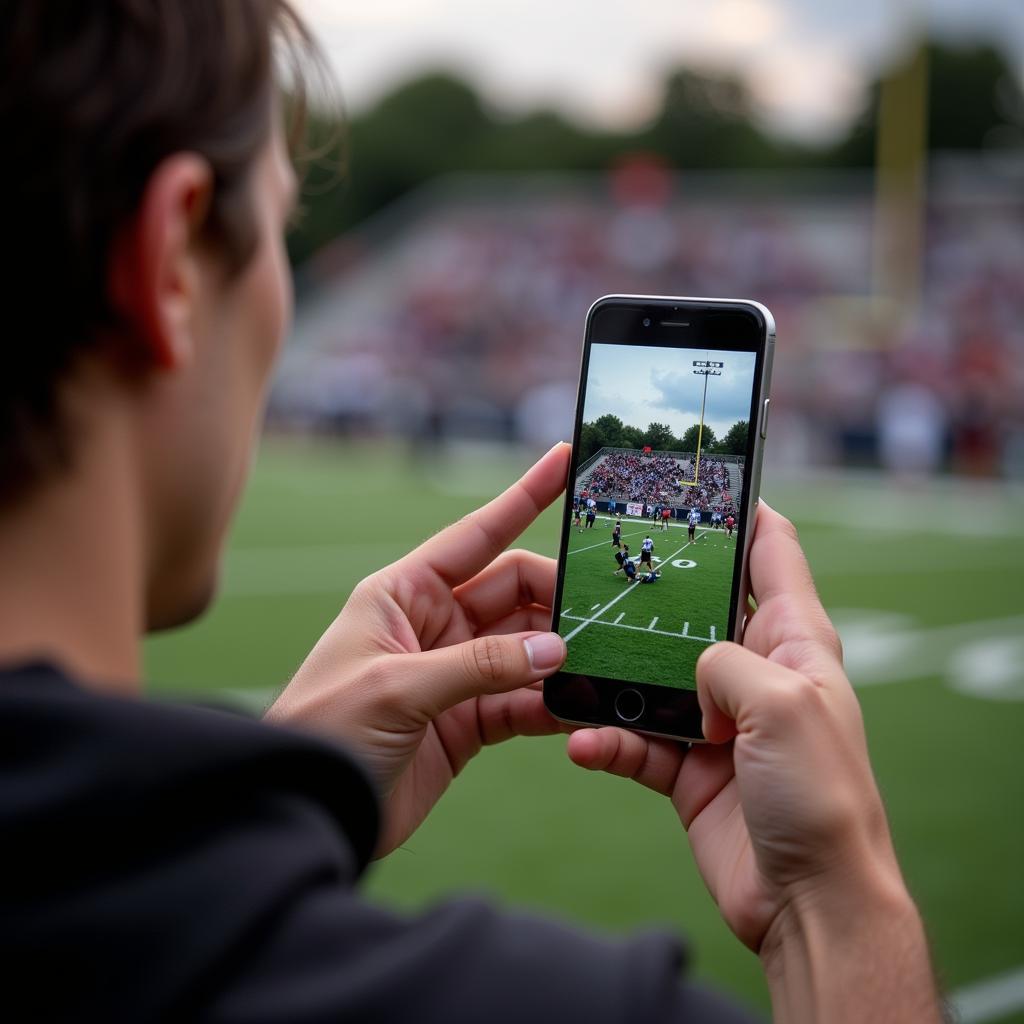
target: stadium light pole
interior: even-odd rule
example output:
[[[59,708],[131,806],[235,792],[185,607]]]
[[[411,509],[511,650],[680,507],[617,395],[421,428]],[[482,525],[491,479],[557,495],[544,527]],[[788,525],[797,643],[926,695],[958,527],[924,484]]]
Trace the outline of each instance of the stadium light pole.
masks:
[[[699,426],[696,459],[694,470],[694,484],[699,480],[699,468],[708,382],[708,376],[722,376],[723,362],[704,360],[693,360],[693,373],[704,377],[703,393]]]

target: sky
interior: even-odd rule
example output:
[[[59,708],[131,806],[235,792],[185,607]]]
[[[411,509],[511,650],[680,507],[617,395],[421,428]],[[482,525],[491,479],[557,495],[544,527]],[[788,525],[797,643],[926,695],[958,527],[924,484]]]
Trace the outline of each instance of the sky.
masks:
[[[444,67],[465,73],[496,106],[515,113],[550,105],[599,127],[622,128],[642,124],[657,107],[664,72],[680,64],[738,71],[752,88],[763,123],[776,132],[806,141],[827,140],[841,133],[860,107],[870,75],[922,25],[951,41],[979,35],[1002,40],[1015,66],[1024,76],[1024,0],[769,0],[639,0],[631,5],[611,0],[378,0],[367,4],[343,0],[296,0],[327,51],[351,109],[361,109],[396,84],[424,70]]]
[[[584,422],[590,422],[607,413],[615,414],[626,424],[644,429],[652,422],[668,424],[677,438],[700,419],[704,378],[693,373],[693,360],[711,360],[724,362],[721,376],[709,377],[704,420],[721,438],[736,421],[748,419],[755,362],[755,353],[656,348],[632,345],[626,350],[616,345],[596,344],[591,347],[587,393],[584,408]]]

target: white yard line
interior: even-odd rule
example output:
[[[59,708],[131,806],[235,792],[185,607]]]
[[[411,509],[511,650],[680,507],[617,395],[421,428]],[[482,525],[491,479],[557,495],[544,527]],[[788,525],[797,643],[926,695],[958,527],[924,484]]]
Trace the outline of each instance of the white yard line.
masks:
[[[693,636],[686,632],[679,633],[626,624],[617,621],[587,619],[581,616],[568,616],[563,613],[561,617],[574,621],[578,621],[585,625],[592,623],[596,625],[644,632],[650,634],[661,635],[677,639],[687,639],[699,642],[710,643],[714,642],[713,637],[705,637]]]
[[[1024,1008],[1024,967],[1020,967],[961,988],[952,994],[949,1001],[960,1024],[980,1024],[1001,1019],[1013,1012]]]
[[[712,624],[710,627],[710,638],[713,642],[716,638],[716,627]]]
[[[567,555],[571,555],[604,546],[611,547],[611,535],[608,535],[608,539],[601,542],[567,551]],[[620,538],[636,536],[646,531],[639,530],[626,534],[621,534]]]
[[[659,616],[655,616],[649,625],[648,629],[653,630],[658,621]]]
[[[621,593],[617,595],[609,602],[590,617],[582,622],[563,638],[567,643],[593,621],[619,601],[635,588],[642,585],[638,583],[636,584],[626,584],[626,589]],[[693,543],[689,541],[671,555],[667,556],[665,562],[669,562]]]
[[[624,612],[620,612],[618,616],[614,621],[614,624],[619,624],[619,623],[624,616]]]
[[[689,625],[690,625],[688,621],[686,621],[681,632],[682,637],[687,637],[689,632]]]
[[[597,604],[592,605],[590,610],[592,611],[600,607],[600,602],[596,603]]]

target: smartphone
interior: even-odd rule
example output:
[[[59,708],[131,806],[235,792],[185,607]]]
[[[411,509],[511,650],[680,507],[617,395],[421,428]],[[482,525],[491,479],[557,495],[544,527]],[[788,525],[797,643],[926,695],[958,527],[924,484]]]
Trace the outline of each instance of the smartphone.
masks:
[[[748,603],[747,557],[757,507],[776,327],[768,309],[755,301],[613,294],[597,300],[587,314],[572,450],[560,544],[552,626],[567,642],[564,668],[544,682],[545,705],[557,718],[575,724],[620,726],[651,734],[692,741],[703,741],[695,677],[696,660],[707,646],[723,639],[741,640]]]

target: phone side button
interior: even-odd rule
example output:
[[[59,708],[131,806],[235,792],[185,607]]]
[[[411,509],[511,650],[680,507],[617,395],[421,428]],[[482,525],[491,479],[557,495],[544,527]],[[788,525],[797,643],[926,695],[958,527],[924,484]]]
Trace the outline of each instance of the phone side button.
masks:
[[[770,404],[770,399],[766,398],[763,404],[763,408],[761,420],[760,436],[762,440],[766,439],[768,420],[768,416]]]
[[[616,696],[614,704],[616,715],[625,722],[634,722],[643,714],[645,707],[645,701],[642,695],[635,689],[624,689]]]

